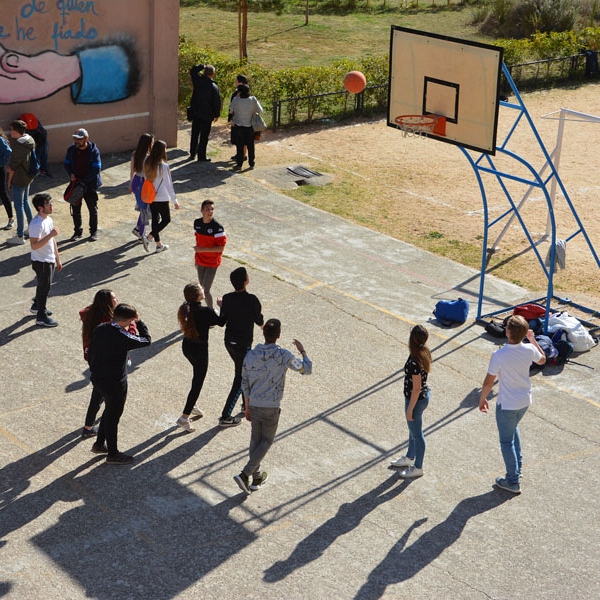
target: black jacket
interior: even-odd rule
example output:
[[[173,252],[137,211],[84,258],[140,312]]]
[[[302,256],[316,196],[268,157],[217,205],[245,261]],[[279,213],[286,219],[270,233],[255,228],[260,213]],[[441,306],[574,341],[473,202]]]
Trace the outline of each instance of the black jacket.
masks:
[[[140,320],[137,325],[139,335],[135,335],[125,330],[114,322],[100,324],[93,332],[88,355],[92,384],[97,385],[109,385],[124,382],[127,378],[127,363],[128,351],[150,345],[151,339],[146,325]]]
[[[216,83],[210,77],[199,74],[204,69],[204,65],[197,65],[190,69],[190,74],[193,86],[193,91],[190,105],[192,108],[194,119],[208,121],[212,121],[220,115],[222,106],[220,92]]]
[[[223,296],[220,314],[221,318],[226,322],[226,326],[224,338],[225,342],[236,342],[248,346],[252,345],[254,324],[262,326],[264,323],[260,302],[256,296],[244,290],[231,292]]]

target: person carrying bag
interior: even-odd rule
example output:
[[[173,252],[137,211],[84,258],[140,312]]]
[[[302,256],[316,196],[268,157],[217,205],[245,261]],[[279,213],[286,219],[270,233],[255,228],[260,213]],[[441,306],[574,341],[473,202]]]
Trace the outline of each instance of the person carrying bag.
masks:
[[[234,168],[241,169],[244,158],[244,145],[248,150],[248,160],[250,169],[255,167],[255,131],[253,124],[256,115],[260,116],[263,111],[262,107],[256,97],[250,95],[250,89],[248,85],[244,84],[240,84],[237,89],[239,94],[231,100],[229,109],[236,131],[235,140],[237,152],[234,158],[236,164]]]

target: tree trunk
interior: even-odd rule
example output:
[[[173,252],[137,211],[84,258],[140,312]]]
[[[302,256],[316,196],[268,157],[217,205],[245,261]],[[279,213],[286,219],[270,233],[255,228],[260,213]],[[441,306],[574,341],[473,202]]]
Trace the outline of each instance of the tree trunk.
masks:
[[[247,47],[248,12],[248,7],[247,0],[238,0],[238,21],[239,43],[239,51],[240,61],[247,60],[248,56]]]

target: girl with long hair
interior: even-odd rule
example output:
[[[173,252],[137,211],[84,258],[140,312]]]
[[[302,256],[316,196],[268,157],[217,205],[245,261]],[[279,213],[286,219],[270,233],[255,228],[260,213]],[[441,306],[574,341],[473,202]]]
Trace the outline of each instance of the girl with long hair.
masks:
[[[118,303],[118,299],[112,290],[108,289],[100,289],[95,295],[92,304],[81,310],[79,314],[82,324],[82,341],[83,345],[84,359],[88,362],[88,353],[93,331],[101,323],[110,322],[112,319],[114,308]],[[97,433],[97,428],[93,427],[98,412],[103,399],[102,394],[93,386],[92,393],[85,419],[85,424],[82,433],[83,438],[94,437]]]
[[[183,334],[182,352],[193,368],[193,376],[191,386],[182,415],[177,419],[176,424],[187,431],[193,431],[190,421],[190,414],[202,418],[203,412],[196,404],[203,386],[207,371],[209,358],[208,349],[208,342],[209,328],[215,325],[223,326],[224,322],[213,309],[200,305],[204,297],[204,291],[198,283],[190,283],[185,286],[184,291],[185,302],[179,307],[177,315],[180,328]]]
[[[139,213],[138,221],[132,232],[143,243],[145,251],[149,251],[148,239],[145,235],[146,229],[150,223],[150,209],[148,205],[141,200],[141,190],[144,179],[143,169],[145,161],[150,152],[154,142],[154,135],[150,133],[145,133],[140,136],[137,146],[131,157],[130,184],[130,192],[134,194],[136,202],[135,208]]]
[[[404,367],[405,378],[404,383],[405,412],[409,433],[409,439],[406,455],[392,461],[391,466],[395,468],[404,468],[400,476],[407,479],[417,478],[423,476],[423,463],[426,446],[423,430],[422,416],[430,401],[430,389],[426,382],[431,368],[432,358],[430,350],[427,346],[428,332],[426,328],[421,325],[417,325],[412,328],[409,339],[409,356]]]
[[[156,193],[155,199],[150,206],[152,221],[151,233],[147,236],[148,240],[154,240],[156,244],[156,252],[161,252],[168,249],[168,245],[161,243],[160,232],[170,223],[170,216],[169,201],[172,200],[176,210],[180,208],[174,190],[169,167],[167,163],[166,144],[163,140],[156,140],[144,164],[144,177],[153,183]]]
[[[5,167],[8,165],[12,151],[9,141],[1,127],[0,130],[0,199],[6,211],[8,219],[8,224],[2,229],[7,230],[13,229],[14,223],[14,218],[12,204],[8,194],[6,182],[7,175]]]

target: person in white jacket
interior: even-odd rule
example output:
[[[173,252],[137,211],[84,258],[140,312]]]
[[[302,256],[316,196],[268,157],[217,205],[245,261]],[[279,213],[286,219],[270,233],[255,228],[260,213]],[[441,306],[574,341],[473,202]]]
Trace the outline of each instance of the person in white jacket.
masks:
[[[244,148],[246,145],[248,152],[248,159],[250,168],[254,168],[255,162],[255,134],[252,124],[252,118],[254,114],[259,114],[263,112],[262,107],[256,97],[250,95],[250,89],[248,85],[244,84],[237,85],[237,94],[232,100],[229,107],[229,112],[233,121],[234,132],[232,136],[236,145],[237,152],[235,156],[236,168],[240,169],[244,159]]]
[[[147,180],[152,181],[156,192],[155,200],[150,204],[152,219],[151,233],[147,237],[148,241],[156,241],[156,252],[167,250],[169,246],[163,243],[160,238],[160,232],[165,229],[170,222],[170,212],[169,201],[173,201],[175,210],[180,208],[174,189],[166,154],[166,142],[159,140],[154,143],[150,153],[144,164],[144,175]]]

